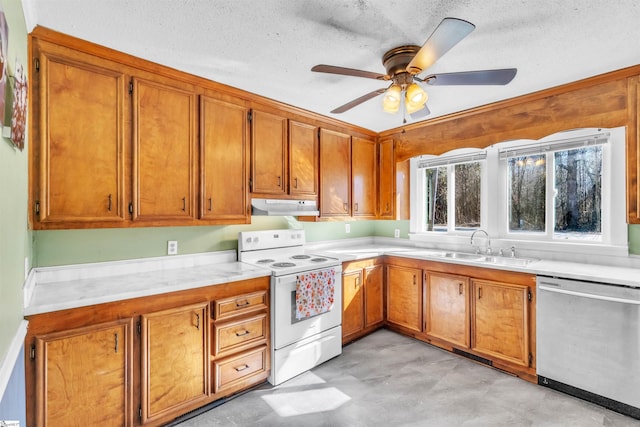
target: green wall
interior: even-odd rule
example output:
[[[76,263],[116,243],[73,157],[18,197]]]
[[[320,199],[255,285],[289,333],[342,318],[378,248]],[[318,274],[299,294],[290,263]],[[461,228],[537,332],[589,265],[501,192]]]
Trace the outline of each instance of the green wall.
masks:
[[[24,281],[24,259],[31,254],[31,237],[27,226],[28,162],[28,147],[21,151],[17,150],[10,140],[0,137],[0,303],[0,366],[6,357],[11,342],[17,331],[22,318],[23,298],[22,288]],[[27,34],[21,2],[17,0],[0,0],[8,25],[8,50],[5,54],[9,72],[13,76],[17,59],[25,68],[25,74],[28,66],[27,55]],[[11,87],[7,83],[7,91]]]
[[[190,254],[221,250],[237,249],[237,235],[239,231],[288,228],[296,228],[305,229],[308,242],[370,236],[375,235],[375,221],[349,221],[350,233],[346,233],[345,222],[329,222],[317,223],[301,222],[283,217],[254,216],[250,225],[183,227],[164,227],[144,228],[38,231],[34,231],[34,266],[48,266],[152,257],[167,255],[167,240],[177,240],[179,254]]]
[[[153,257],[166,255],[168,239],[178,241],[179,254],[191,254],[211,251],[237,249],[237,235],[238,231],[289,228],[300,228],[305,230],[307,242],[313,242],[371,236],[394,237],[394,229],[399,229],[401,238],[408,239],[409,221],[363,221],[307,223],[281,217],[252,217],[252,224],[227,226],[112,229],[36,231],[34,237],[35,266],[49,266]],[[640,225],[629,226],[630,254],[640,254]],[[350,233],[345,232],[345,223],[350,225]]]

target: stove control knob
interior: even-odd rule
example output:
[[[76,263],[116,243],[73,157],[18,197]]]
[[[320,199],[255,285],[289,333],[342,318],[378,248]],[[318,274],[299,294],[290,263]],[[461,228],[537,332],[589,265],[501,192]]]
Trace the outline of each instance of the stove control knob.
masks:
[[[260,240],[259,239],[258,237],[254,237],[253,240],[254,243],[256,243]]]

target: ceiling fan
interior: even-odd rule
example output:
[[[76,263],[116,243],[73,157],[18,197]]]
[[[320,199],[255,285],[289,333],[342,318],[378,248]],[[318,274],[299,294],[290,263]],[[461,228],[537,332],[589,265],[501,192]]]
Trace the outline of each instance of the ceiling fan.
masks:
[[[431,66],[442,56],[469,34],[476,27],[471,23],[460,19],[447,17],[442,21],[422,46],[408,45],[394,48],[385,53],[382,59],[387,74],[382,74],[349,68],[321,64],[313,67],[310,71],[368,78],[392,82],[388,87],[376,90],[359,97],[331,111],[335,114],[343,113],[379,95],[384,94],[383,103],[384,110],[391,113],[397,112],[402,104],[414,120],[431,114],[426,104],[428,96],[421,84],[438,85],[507,85],[515,76],[518,70],[514,68],[434,74],[421,78],[418,75]]]

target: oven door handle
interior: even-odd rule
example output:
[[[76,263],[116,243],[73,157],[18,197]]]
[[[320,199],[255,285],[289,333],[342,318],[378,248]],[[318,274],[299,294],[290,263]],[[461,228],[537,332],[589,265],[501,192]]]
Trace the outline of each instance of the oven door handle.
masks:
[[[541,285],[537,288],[540,290],[551,292],[587,298],[605,301],[622,303],[627,304],[640,305],[640,300],[635,300],[624,298],[613,297],[586,293],[575,291],[560,289]]]

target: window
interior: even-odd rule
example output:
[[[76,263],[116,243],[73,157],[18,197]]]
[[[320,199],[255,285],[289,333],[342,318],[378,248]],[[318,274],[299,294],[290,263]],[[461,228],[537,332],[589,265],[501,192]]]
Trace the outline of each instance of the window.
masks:
[[[485,157],[484,150],[483,152],[437,158],[424,158],[419,161],[420,200],[424,203],[421,211],[420,230],[427,232],[447,232],[451,230],[475,230],[481,226],[482,185],[483,161]]]
[[[481,228],[487,231],[493,241],[506,240],[508,244],[547,250],[548,246],[536,246],[536,242],[562,243],[568,252],[577,249],[566,245],[604,245],[626,248],[627,236],[625,209],[625,128],[608,129],[583,129],[558,133],[537,141],[525,140],[504,142],[481,150],[459,150],[439,156],[422,156],[411,160],[411,208],[410,239],[468,244],[468,237],[475,230]],[[584,253],[597,253],[598,249],[584,249]]]
[[[608,141],[609,134],[600,133],[592,136],[552,142],[548,144],[533,144],[500,149],[500,158],[507,170],[508,233],[539,234],[549,235],[553,239],[576,239],[602,241],[602,202],[603,152]]]

